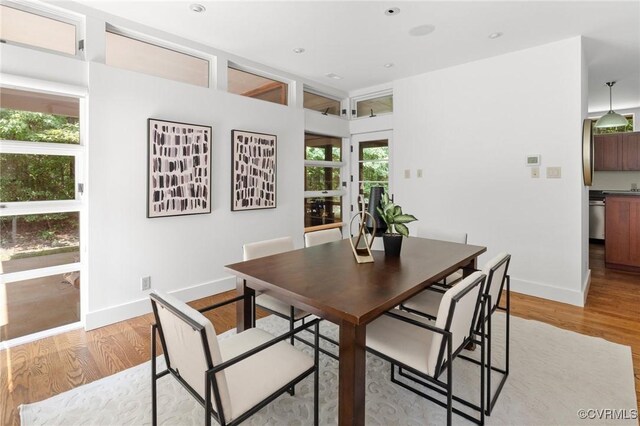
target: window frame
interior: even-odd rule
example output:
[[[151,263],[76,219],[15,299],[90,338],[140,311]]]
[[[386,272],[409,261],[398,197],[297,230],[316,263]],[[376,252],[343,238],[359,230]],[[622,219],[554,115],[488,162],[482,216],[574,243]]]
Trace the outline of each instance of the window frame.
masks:
[[[317,110],[306,108],[304,106],[304,97],[306,92],[314,95],[323,97],[332,100],[337,101],[339,105],[338,108],[339,109],[338,114],[326,114],[334,117],[345,118],[342,113],[343,107],[343,103],[344,99],[340,99],[335,96],[327,94],[321,91],[305,85],[303,87],[303,94],[302,105],[304,110],[323,115],[326,115],[322,112]]]
[[[242,96],[243,98],[254,99],[260,101],[287,107],[291,106],[294,92],[294,87],[295,81],[284,77],[251,67],[229,60],[226,67],[227,69],[231,68],[242,72],[251,74],[280,83],[287,85],[286,92],[287,98],[286,103],[282,103],[272,102],[257,98],[243,95],[241,94],[230,92],[228,88],[229,84],[228,79],[228,70],[227,73],[227,92],[233,95]]]
[[[340,197],[341,211],[342,216],[341,221],[329,225],[333,225],[329,227],[343,227],[347,221],[345,215],[348,215],[348,210],[346,209],[348,198],[348,186],[344,186],[348,182],[347,176],[349,173],[348,167],[349,161],[345,159],[349,151],[349,138],[318,133],[306,130],[304,135],[323,136],[329,138],[333,138],[341,140],[341,161],[304,160],[304,173],[303,178],[306,182],[306,167],[325,167],[340,170],[340,189],[336,190],[308,191],[303,191],[303,202],[308,198]],[[305,227],[305,232],[310,232],[318,227],[313,226],[311,227]],[[327,224],[318,226],[328,227]],[[306,140],[305,142],[305,150],[306,148]]]
[[[386,89],[379,91],[375,92],[353,97],[350,100],[351,119],[356,120],[366,118],[371,118],[370,115],[361,116],[357,116],[357,106],[359,102],[380,98],[388,96],[391,96],[393,102],[393,89]],[[375,116],[385,116],[393,114],[393,109],[389,112],[379,113],[375,113]]]
[[[85,27],[83,17],[74,15],[67,11],[63,12],[52,8],[41,7],[40,5],[25,4],[8,1],[2,1],[0,4],[3,6],[18,10],[45,18],[75,26],[75,40],[74,45],[75,53],[71,54],[52,49],[49,49],[24,43],[2,39],[2,43],[9,45],[30,49],[46,53],[60,55],[66,57],[84,60],[84,50],[80,48],[80,42],[84,40]]]
[[[215,88],[216,82],[213,73],[215,66],[215,56],[206,54],[196,50],[142,33],[133,31],[106,23],[104,32],[105,42],[105,65],[116,68],[164,79],[178,82],[208,89]],[[173,52],[205,61],[207,64],[207,85],[203,86],[181,80],[174,79],[129,69],[108,64],[106,58],[106,41],[107,33],[111,33],[115,35],[127,38]]]
[[[85,88],[35,80],[26,82],[19,78],[0,73],[2,80],[1,87],[36,93],[46,93],[70,97],[78,98],[79,102],[78,117],[80,121],[79,144],[69,144],[6,140],[0,140],[0,152],[4,154],[24,154],[73,156],[75,164],[75,198],[70,200],[29,201],[13,202],[0,202],[0,216],[7,217],[59,213],[78,213],[80,218],[79,231],[81,257],[79,262],[65,264],[1,274],[0,278],[3,282],[8,283],[79,271],[82,277],[87,277],[86,268],[86,257],[87,237],[87,207],[84,198],[86,191],[80,192],[77,185],[85,183],[86,176],[85,171],[86,140],[87,136],[86,124],[88,116],[87,111],[87,92]],[[80,322],[70,324],[14,339],[17,342],[25,342],[53,334],[56,330],[76,327],[84,323],[88,302],[88,290],[80,293]],[[7,342],[0,342],[3,346]]]

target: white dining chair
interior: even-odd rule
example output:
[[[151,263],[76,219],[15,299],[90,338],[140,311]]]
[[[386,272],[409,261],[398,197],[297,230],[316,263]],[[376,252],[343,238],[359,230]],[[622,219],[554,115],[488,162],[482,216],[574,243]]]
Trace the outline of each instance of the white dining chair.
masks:
[[[285,303],[278,299],[263,293],[257,293],[255,299],[255,305],[260,307],[273,314],[289,321],[290,325],[290,331],[294,329],[295,322],[303,319],[310,315],[309,313]],[[287,236],[279,238],[244,244],[243,247],[243,259],[245,261],[281,253],[288,251],[294,250],[294,246],[292,238]],[[290,341],[293,346],[294,339],[292,335]],[[255,310],[253,314],[255,326]]]
[[[497,255],[485,264],[481,271],[488,277],[482,294],[487,300],[487,309],[483,318],[486,323],[487,354],[487,384],[486,403],[487,416],[491,413],[509,374],[509,346],[510,324],[510,279],[508,272],[511,256],[504,252]],[[402,304],[402,309],[408,312],[426,317],[430,319],[436,319],[439,314],[438,307],[445,293],[440,289],[430,287]],[[506,341],[504,355],[504,368],[497,367],[492,365],[492,315],[497,310],[505,311],[505,337]],[[497,372],[501,377],[495,392],[492,389],[491,371]],[[506,301],[504,308],[499,305],[503,292],[505,293]],[[476,329],[479,330],[481,324],[477,323]]]
[[[339,228],[333,228],[331,229],[308,232],[304,234],[305,243],[305,247],[310,247],[331,242],[338,241],[342,239],[342,234]]]
[[[174,297],[154,290],[150,295],[155,321],[152,327],[151,356],[152,392],[152,424],[157,425],[157,380],[170,373],[205,409],[205,425],[210,426],[212,417],[221,425],[237,425],[245,420],[309,375],[314,373],[314,424],[318,425],[318,350],[312,357],[284,342],[291,336],[310,327],[315,327],[316,347],[318,338],[318,320],[310,321],[297,329],[276,337],[260,329],[252,328],[219,341],[214,326],[202,313],[241,300],[241,296],[197,311]],[[157,372],[156,359],[156,336],[159,337],[166,364],[166,370]],[[169,398],[163,402],[170,405],[173,399]]]
[[[432,227],[422,227],[418,227],[417,234],[418,237],[438,240],[463,244],[467,244],[467,233],[459,231]],[[443,287],[448,288],[460,281],[463,277],[463,273],[462,270],[458,270],[443,279],[439,284]]]
[[[474,326],[484,314],[485,304],[481,295],[486,276],[480,272],[475,272],[458,284],[445,292],[439,303],[437,318],[434,322],[420,316],[397,310],[389,311],[367,325],[366,340],[367,350],[391,363],[391,381],[447,409],[447,424],[451,425],[453,412],[480,425],[484,423],[485,409],[484,387],[485,367],[480,367],[480,379],[479,400],[478,404],[463,399],[453,393],[453,362],[467,345],[475,343],[480,345],[481,365],[484,365],[484,329],[479,333],[475,333]],[[453,400],[479,412],[479,419],[453,406]],[[446,396],[446,402],[415,387],[415,383]],[[399,376],[405,379],[401,381],[396,376],[396,366]],[[446,381],[440,378],[446,370]]]

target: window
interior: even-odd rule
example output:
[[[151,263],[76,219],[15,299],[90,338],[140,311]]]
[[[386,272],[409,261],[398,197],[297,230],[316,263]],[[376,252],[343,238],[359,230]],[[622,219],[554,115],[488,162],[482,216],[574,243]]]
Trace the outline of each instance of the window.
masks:
[[[627,119],[628,124],[624,127],[598,128],[594,127],[594,135],[607,134],[615,133],[619,133],[634,132],[634,114],[628,114],[623,116]],[[594,125],[596,120],[601,117],[596,117],[591,119],[594,120]]]
[[[309,109],[321,112],[326,115],[327,114],[335,115],[340,116],[340,101],[324,96],[313,93],[308,91],[304,91],[304,99],[303,103],[305,109]]]
[[[187,54],[111,32],[106,32],[106,64],[112,66],[191,84],[204,87],[209,87],[209,61]]]
[[[385,188],[385,192],[389,194],[389,157],[388,140],[384,140],[368,141],[359,143],[358,166],[359,171],[358,192],[367,203],[370,192],[371,186],[381,186]]]
[[[82,176],[81,168],[83,149],[80,138],[80,102],[78,98],[12,89],[0,88],[0,211],[0,342],[80,321],[80,275],[81,265],[80,234],[81,206],[78,176]]]
[[[72,55],[76,55],[76,25],[25,11],[16,8],[0,5],[0,39],[7,41],[68,54]]]
[[[284,105],[288,105],[288,85],[285,83],[235,68],[230,66],[228,69],[228,92],[257,99]]]
[[[356,117],[365,117],[391,113],[393,112],[393,94],[389,94],[383,96],[359,100],[355,100]]]
[[[345,193],[342,182],[342,172],[344,164],[342,160],[342,139],[340,138],[305,133],[305,197],[304,201],[305,221],[305,228],[335,224],[340,227],[342,220],[342,198]]]

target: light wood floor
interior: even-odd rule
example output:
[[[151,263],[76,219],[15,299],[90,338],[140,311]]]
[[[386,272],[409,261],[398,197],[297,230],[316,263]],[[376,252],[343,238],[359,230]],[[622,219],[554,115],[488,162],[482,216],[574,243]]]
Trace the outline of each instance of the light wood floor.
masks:
[[[150,359],[149,333],[152,316],[146,315],[88,332],[77,330],[16,347],[0,352],[0,422],[6,425],[19,425],[18,405],[38,401],[142,363]],[[640,276],[636,274],[606,270],[603,259],[604,251],[602,246],[591,245],[591,258],[592,282],[586,308],[582,308],[513,293],[512,308],[515,315],[544,322],[580,333],[604,338],[610,341],[632,346],[637,401],[640,401]],[[235,308],[233,304],[208,315],[219,333],[235,327]],[[205,306],[231,297],[232,292],[207,298],[193,303],[195,307]]]

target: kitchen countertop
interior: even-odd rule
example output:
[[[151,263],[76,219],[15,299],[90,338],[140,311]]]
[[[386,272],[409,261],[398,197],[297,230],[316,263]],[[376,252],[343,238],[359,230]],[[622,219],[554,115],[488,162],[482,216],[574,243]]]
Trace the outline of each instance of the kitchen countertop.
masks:
[[[640,191],[634,191],[628,190],[630,191],[615,190],[611,190],[613,191],[602,191],[603,195],[606,196],[635,196],[640,197]]]

